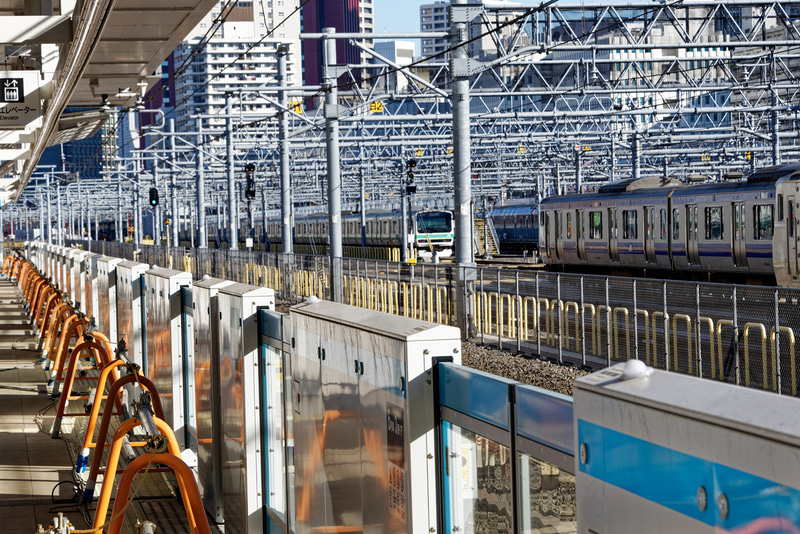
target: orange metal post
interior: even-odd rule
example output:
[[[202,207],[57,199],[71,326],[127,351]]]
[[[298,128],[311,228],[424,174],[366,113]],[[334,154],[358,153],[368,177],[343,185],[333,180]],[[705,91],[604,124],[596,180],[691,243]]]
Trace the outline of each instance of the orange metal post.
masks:
[[[123,439],[130,430],[141,425],[141,421],[135,418],[131,418],[121,424],[115,432],[112,441],[100,495],[98,498],[93,528],[99,528],[105,521],[119,459]],[[174,456],[180,459],[180,450],[171,427],[160,418],[154,417],[154,421],[158,429],[167,439],[167,451]],[[195,532],[195,525],[194,514],[187,510],[191,532]],[[181,495],[186,495],[186,489],[185,481],[179,477],[178,481]]]
[[[152,464],[162,464],[174,468],[177,478],[183,480],[188,492],[183,496],[185,509],[188,517],[189,507],[197,519],[196,532],[200,534],[210,534],[210,529],[204,511],[198,488],[191,471],[181,459],[170,454],[158,453],[156,454],[146,454],[133,460],[123,473],[119,485],[112,515],[113,520],[109,526],[108,534],[120,534],[124,518],[124,514],[133,480],[134,475]]]
[[[103,412],[95,449],[89,474],[86,482],[84,496],[84,502],[91,502],[93,497],[94,489],[102,460],[102,451],[105,446],[112,413],[112,409],[105,409]],[[117,397],[122,386],[135,381],[139,383],[149,391],[151,395],[152,408],[155,416],[164,419],[164,415],[163,410],[157,390],[152,382],[142,375],[134,375],[130,374],[121,378],[113,383],[109,391],[108,398],[111,399]]]
[[[59,436],[61,423],[65,415],[73,416],[89,416],[85,412],[65,414],[67,403],[71,400],[88,400],[90,396],[74,396],[71,394],[73,382],[76,380],[75,373],[77,369],[77,365],[84,351],[91,350],[96,353],[99,367],[104,367],[111,361],[106,353],[105,349],[100,343],[90,342],[84,342],[78,344],[72,351],[69,360],[69,364],[67,372],[63,378],[64,382],[63,390],[60,397],[56,415],[51,433],[51,437],[55,439]],[[61,381],[61,368],[57,373],[57,379]],[[97,377],[87,377],[91,380],[97,380]]]
[[[116,408],[118,413],[122,413],[122,408],[119,396],[117,396],[112,399],[105,396],[105,387],[110,374],[112,377],[112,383],[119,379],[117,371],[118,367],[125,364],[124,360],[116,359],[104,366],[99,377],[94,401],[91,408],[82,450],[77,460],[75,470],[78,473],[84,473],[89,455],[90,449],[95,448],[96,444],[93,440],[96,423],[100,410],[101,405],[104,399],[108,399],[105,404],[105,409],[109,410],[113,410],[112,403]]]

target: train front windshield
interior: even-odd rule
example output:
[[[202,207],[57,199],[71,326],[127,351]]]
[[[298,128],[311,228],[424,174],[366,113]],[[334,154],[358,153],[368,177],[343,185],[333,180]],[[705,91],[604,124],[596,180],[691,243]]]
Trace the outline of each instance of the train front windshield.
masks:
[[[425,212],[416,214],[417,228],[418,233],[424,233],[428,234],[435,233],[448,233],[452,231],[452,215],[448,212]]]

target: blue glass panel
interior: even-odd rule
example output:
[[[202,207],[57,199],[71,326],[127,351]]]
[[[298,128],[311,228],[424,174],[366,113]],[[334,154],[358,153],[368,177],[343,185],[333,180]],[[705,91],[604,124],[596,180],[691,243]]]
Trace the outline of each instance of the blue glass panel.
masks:
[[[574,456],[573,399],[568,396],[527,385],[519,385],[516,389],[516,402],[517,434],[521,436]]]
[[[505,430],[510,430],[509,420],[508,397],[509,386],[517,382],[480,371],[456,365],[439,363],[439,400],[440,404],[474,418],[481,420]]]

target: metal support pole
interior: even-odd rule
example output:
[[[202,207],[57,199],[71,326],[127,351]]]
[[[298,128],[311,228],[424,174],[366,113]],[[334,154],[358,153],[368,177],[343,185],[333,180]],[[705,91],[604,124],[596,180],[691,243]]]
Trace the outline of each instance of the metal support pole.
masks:
[[[362,250],[366,248],[366,213],[365,190],[365,178],[363,172],[359,172],[360,184],[360,214],[361,236],[361,246]]]
[[[451,23],[451,51],[450,67],[453,78],[452,86],[453,120],[452,133],[453,137],[454,197],[456,251],[456,263],[461,266],[474,266],[474,257],[472,249],[473,223],[471,206],[472,196],[470,157],[470,103],[469,78],[466,67],[468,56],[467,45],[462,45],[468,38],[468,23],[461,18],[456,19],[454,10],[467,5],[469,0],[452,0],[450,13]],[[458,11],[464,15],[468,11],[464,8]]]
[[[575,156],[574,160],[575,166],[576,193],[580,193],[582,188],[581,163],[581,154],[580,150],[575,149]]]
[[[778,112],[775,107],[777,102],[777,99],[775,90],[770,84],[771,108],[770,114],[771,138],[772,165],[779,165],[781,161],[780,154],[779,123]]]
[[[40,192],[39,197],[39,240],[45,241],[45,230],[46,232],[44,221],[44,201],[42,196]]]
[[[140,246],[142,242],[142,208],[138,168],[138,163],[137,166],[137,178],[135,186],[135,193],[134,197],[136,210],[135,215],[135,221],[134,236],[136,247]]]
[[[85,223],[84,218],[84,210],[80,208],[82,208],[82,201],[80,181],[79,178],[77,183],[78,195],[78,203],[77,203],[79,214],[79,225],[78,232],[79,236],[78,239],[83,239],[84,223]]]
[[[57,188],[57,237],[57,243],[59,246],[63,246],[63,226],[61,204],[61,187],[60,184]]]
[[[732,295],[733,313],[734,343],[735,352],[734,357],[734,372],[735,378],[734,380],[736,385],[740,385],[740,359],[739,340],[738,317],[737,288],[733,285]],[[725,371],[722,369],[721,373]]]
[[[122,194],[121,177],[118,173],[117,201],[117,218],[119,230],[118,229],[117,240],[119,242],[124,242],[123,222],[122,205]]]
[[[613,134],[610,137],[610,162],[609,181],[614,182],[616,179],[615,175],[616,171],[616,153],[615,138]]]
[[[281,222],[282,228],[281,233],[282,251],[289,254],[293,253],[292,224],[292,197],[290,168],[289,125],[289,113],[285,111],[288,107],[288,94],[287,90],[280,90],[279,95],[281,110],[279,122],[279,146],[280,168],[281,204]],[[289,53],[289,46],[285,44],[278,46],[278,85],[284,87],[288,85],[287,66],[287,57]]]
[[[267,196],[266,189],[262,189],[262,216],[263,236],[265,251],[270,252],[269,239],[268,223],[267,214]]]
[[[197,193],[196,197],[198,218],[197,241],[198,248],[208,248],[205,202],[205,190],[204,159],[203,148],[204,140],[202,132],[202,120],[199,116],[196,120],[197,134],[196,172],[197,176]]]
[[[52,244],[52,224],[51,205],[51,201],[50,178],[51,174],[49,172],[46,176],[46,186],[47,208],[47,236],[46,236],[48,244]]]
[[[637,132],[634,132],[631,136],[631,152],[632,174],[633,179],[639,179],[640,175],[640,152],[639,137]]]
[[[773,363],[774,379],[774,389],[779,395],[782,394],[781,371],[780,333],[779,303],[780,301],[779,288],[774,288],[774,324],[775,340],[774,344],[775,348],[775,355]]]
[[[339,150],[338,97],[336,59],[336,39],[323,39],[324,61],[324,76],[325,98],[324,113],[326,122],[327,167],[328,177],[328,201],[329,235],[331,266],[331,292],[332,300],[336,302],[343,302],[342,255],[341,198],[341,184]],[[335,33],[335,28],[323,28],[323,34],[330,34]]]
[[[238,249],[238,214],[236,208],[236,195],[235,186],[234,163],[233,130],[233,95],[230,93],[226,93],[226,142],[227,164],[228,195],[229,213],[229,249],[233,250]]]
[[[170,170],[170,185],[169,185],[171,205],[171,216],[173,220],[171,222],[172,246],[178,246],[179,242],[178,231],[179,231],[177,213],[176,176],[172,170]],[[170,157],[173,157],[175,144],[173,135],[175,126],[174,119],[169,119],[167,124],[168,140],[168,146]]]

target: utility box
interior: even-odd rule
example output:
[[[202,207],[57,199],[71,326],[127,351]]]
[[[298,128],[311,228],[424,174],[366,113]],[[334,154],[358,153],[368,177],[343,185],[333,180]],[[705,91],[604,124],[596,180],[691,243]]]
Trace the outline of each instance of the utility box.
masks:
[[[88,253],[84,258],[81,276],[82,297],[82,308],[86,316],[95,318],[95,323],[97,322],[98,304],[98,276],[97,259],[102,256],[92,253]]]
[[[117,308],[117,287],[116,266],[124,260],[105,256],[97,257],[98,285],[98,294],[104,296],[96,301],[98,305],[97,322],[97,326],[99,330],[107,335],[111,343],[118,343]]]
[[[332,528],[337,531],[430,533],[437,530],[436,458],[434,406],[433,359],[441,356],[460,364],[461,338],[459,329],[325,301],[292,306],[290,313],[294,330],[294,348],[292,356],[294,445],[295,449],[295,492],[297,532],[311,532]]]
[[[85,301],[83,297],[83,264],[86,257],[91,253],[81,250],[75,250],[72,254],[69,269],[69,274],[68,278],[71,280],[70,291],[70,298],[77,308],[85,312]]]
[[[74,287],[72,275],[72,269],[73,259],[78,250],[70,248],[65,248],[61,259],[60,274],[63,286],[63,289],[67,297],[74,305],[75,301],[74,296]]]
[[[147,264],[129,261],[125,260],[116,265],[117,291],[117,319],[119,339],[124,339],[130,360],[138,365],[146,372],[145,358],[146,352],[143,315],[144,311],[142,277],[149,268]]]
[[[182,288],[192,288],[191,273],[161,268],[153,268],[143,274],[145,290],[147,346],[142,364],[146,374],[153,382],[159,393],[166,422],[173,428],[177,440],[182,447],[186,446],[185,425],[186,407],[188,395],[187,360],[191,355],[187,351],[187,342],[191,337],[191,333],[185,332],[183,316]]]
[[[579,532],[599,534],[758,532],[797,532],[800,527],[800,438],[800,402],[795,398],[658,370],[646,376],[640,361],[616,365],[574,381],[577,518]]]
[[[263,469],[264,453],[262,441],[262,420],[261,385],[264,372],[260,363],[258,321],[259,309],[275,309],[274,290],[239,283],[220,288],[217,296],[219,309],[220,367],[215,371],[219,374],[221,421],[214,421],[214,427],[220,429],[221,451],[220,463],[222,467],[223,512],[226,532],[260,534],[264,532],[264,507]]]
[[[189,433],[196,444],[198,459],[198,484],[205,507],[210,516],[216,523],[224,522],[222,491],[221,439],[218,434],[219,428],[214,426],[214,422],[222,420],[219,403],[220,399],[219,373],[220,365],[218,291],[234,282],[216,278],[209,278],[195,283],[193,289],[194,360],[189,373],[195,392],[193,413],[197,415],[193,425],[189,420]]]

